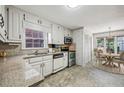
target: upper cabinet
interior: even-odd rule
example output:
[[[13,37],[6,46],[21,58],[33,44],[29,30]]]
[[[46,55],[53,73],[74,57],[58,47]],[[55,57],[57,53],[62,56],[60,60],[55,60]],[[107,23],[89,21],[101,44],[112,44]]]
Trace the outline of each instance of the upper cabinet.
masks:
[[[18,10],[17,9],[12,7],[8,7],[7,9],[6,7],[7,13],[7,24],[8,22],[7,26],[7,30],[8,34],[7,38],[7,42],[21,42],[21,36],[23,28],[22,26],[24,25],[22,25],[23,19],[23,13]]]
[[[64,34],[63,27],[59,25],[53,24],[52,25],[52,44],[64,44]]]
[[[0,40],[4,42],[6,41],[6,36],[5,23],[5,6],[4,5],[0,5]]]
[[[28,13],[24,13],[23,16],[25,21],[26,21],[36,24],[47,27],[49,27],[47,28],[51,27],[51,23],[47,21],[36,16],[32,15]]]
[[[64,28],[64,36],[72,37],[72,31],[66,28]]]
[[[44,38],[47,38],[47,44],[64,44],[64,36],[68,36],[71,37],[72,35],[70,30],[60,25],[52,23],[46,20],[42,19],[39,17],[26,12],[19,9],[13,6],[0,6],[0,14],[1,12],[4,20],[5,18],[5,23],[6,23],[4,27],[1,29],[0,27],[0,37],[1,35],[2,36],[2,40],[1,37],[0,38],[1,40],[7,42],[20,43],[24,42],[23,39],[23,37],[25,33],[25,23],[32,24],[31,26],[27,26],[33,30],[37,30],[38,28],[38,32],[40,28],[40,31],[45,32],[48,34],[44,36],[46,37]],[[4,12],[5,10],[5,14]],[[48,38],[49,37],[51,38]]]

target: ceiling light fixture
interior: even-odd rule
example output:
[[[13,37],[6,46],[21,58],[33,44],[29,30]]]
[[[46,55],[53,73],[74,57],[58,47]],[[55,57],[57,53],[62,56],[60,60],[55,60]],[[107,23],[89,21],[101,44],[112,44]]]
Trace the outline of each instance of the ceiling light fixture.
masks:
[[[78,5],[66,5],[70,8],[74,8],[78,7]]]

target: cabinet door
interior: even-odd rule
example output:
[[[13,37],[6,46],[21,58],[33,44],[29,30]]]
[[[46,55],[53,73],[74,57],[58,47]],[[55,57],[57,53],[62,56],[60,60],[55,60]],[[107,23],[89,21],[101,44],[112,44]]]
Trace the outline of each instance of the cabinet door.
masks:
[[[68,32],[66,28],[64,28],[64,36],[68,36]]]
[[[64,53],[64,60],[63,58],[64,62],[64,67],[67,67],[68,65],[68,53]]]
[[[61,26],[60,25],[59,32],[59,44],[64,44],[64,28]]]
[[[0,40],[2,40],[4,42],[6,40],[6,36],[5,33],[6,35],[5,30],[5,6],[4,5],[0,5],[0,12],[1,16],[0,21],[1,22],[3,23],[0,28],[0,33],[1,37],[0,35]]]
[[[68,30],[68,33],[69,37],[72,37],[72,31],[70,30]]]
[[[40,22],[38,18],[38,17],[32,15],[27,13],[23,13],[25,14],[22,16],[24,16],[24,20],[35,24],[39,24]]]
[[[44,61],[43,64],[44,64],[43,69],[43,75],[46,76],[51,74],[52,72],[52,60],[47,60],[49,61]]]
[[[52,43],[55,44],[59,44],[59,35],[58,30],[58,26],[54,24],[52,24]]]
[[[47,21],[36,16],[32,15],[28,13],[24,13],[25,20],[32,23],[46,27],[50,28],[51,27],[51,23]]]
[[[52,40],[53,44],[64,44],[64,34],[62,26],[54,24],[52,26],[52,38],[53,42]]]
[[[17,10],[13,8],[9,8],[7,9],[8,11],[8,18],[9,16],[8,20],[9,24],[8,22],[8,41],[20,41],[21,39],[22,23],[22,20],[23,18],[21,13]]]
[[[36,71],[40,73],[41,77],[43,77],[43,69],[41,64],[36,64],[38,65],[32,65],[33,69],[37,70]]]
[[[68,29],[67,28],[64,32],[64,36],[72,37],[72,32]]]

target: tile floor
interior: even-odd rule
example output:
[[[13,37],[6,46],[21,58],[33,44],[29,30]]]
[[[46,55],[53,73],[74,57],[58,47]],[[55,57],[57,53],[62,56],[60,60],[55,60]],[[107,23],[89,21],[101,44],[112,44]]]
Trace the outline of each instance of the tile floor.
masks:
[[[124,75],[114,74],[100,70],[94,67],[89,63],[86,67],[76,66],[70,67],[72,68],[67,68],[59,72],[48,77],[42,82],[38,85],[36,86],[39,87],[123,87],[124,85]]]

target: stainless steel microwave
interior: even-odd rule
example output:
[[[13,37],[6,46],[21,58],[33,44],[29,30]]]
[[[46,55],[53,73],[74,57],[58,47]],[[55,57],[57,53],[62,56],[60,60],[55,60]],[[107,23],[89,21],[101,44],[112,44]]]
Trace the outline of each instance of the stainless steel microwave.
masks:
[[[71,44],[72,42],[72,38],[70,37],[64,37],[64,43],[67,44]]]

